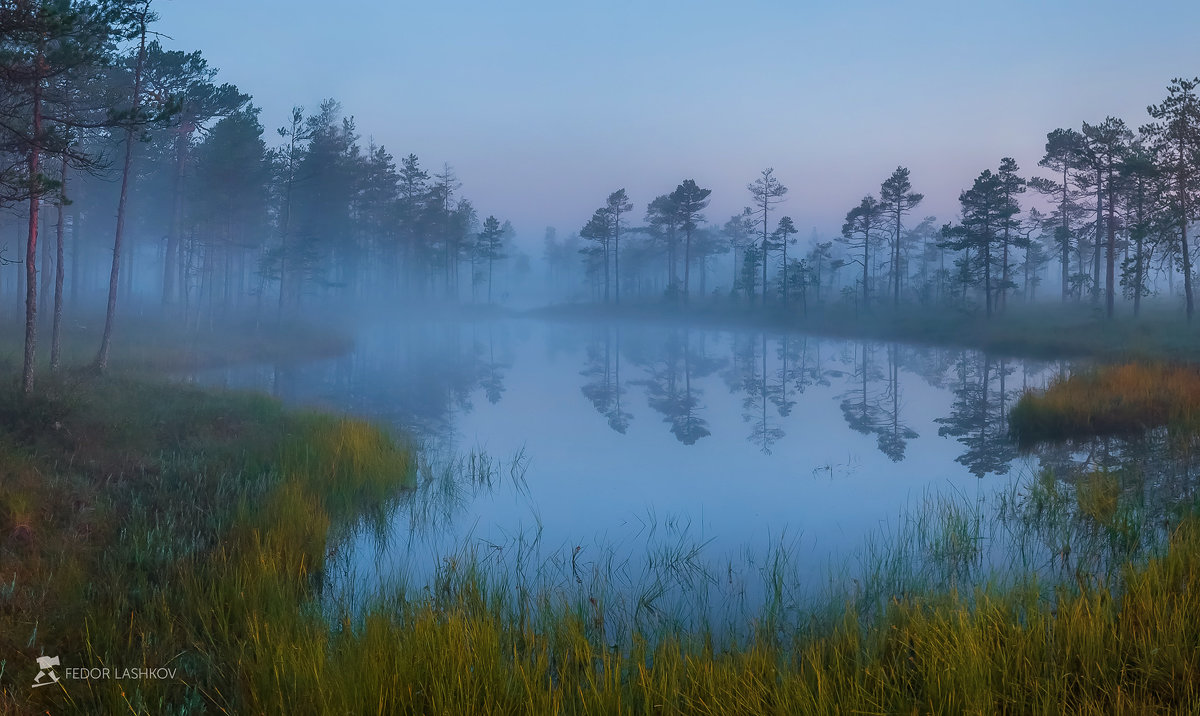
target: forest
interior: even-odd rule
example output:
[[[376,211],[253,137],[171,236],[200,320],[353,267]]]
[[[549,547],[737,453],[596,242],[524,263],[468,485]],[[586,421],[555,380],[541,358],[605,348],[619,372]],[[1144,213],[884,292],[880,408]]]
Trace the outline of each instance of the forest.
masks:
[[[941,205],[909,166],[853,179],[862,200],[833,208],[841,230],[807,225],[812,199],[773,166],[732,181],[746,189],[726,197],[698,172],[641,196],[631,161],[629,184],[583,200],[593,213],[530,225],[520,206],[496,208],[488,187],[460,180],[451,155],[435,163],[360,129],[401,122],[330,98],[276,116],[197,48],[175,49],[161,0],[0,0],[0,713],[602,713],[1189,712],[1200,704],[1199,330],[1194,324],[1195,228],[1200,221],[1200,78],[1164,77],[1144,116],[1089,116],[1024,137]],[[406,96],[417,115],[435,99]],[[780,145],[780,168],[801,151]],[[713,206],[745,206],[723,219]]]
[[[1130,123],[1116,117],[1047,132],[1039,167],[1022,169],[1008,156],[960,192],[958,217],[925,216],[909,170],[901,165],[847,212],[839,235],[802,234],[789,215],[775,217],[789,189],[770,167],[748,184],[744,210],[722,222],[705,220],[712,191],[688,179],[638,209],[623,188],[612,192],[578,231],[563,233],[546,226],[537,269],[509,221],[478,215],[451,167],[424,168],[416,154],[395,155],[359,135],[354,118],[334,98],[267,122],[283,125],[268,133],[251,95],[219,78],[200,51],[165,50],[155,38],[149,4],[47,4],[34,12],[16,2],[5,8],[3,175],[3,292],[24,307],[26,330],[23,381],[31,386],[40,316],[49,316],[51,365],[56,366],[63,311],[86,314],[107,295],[104,337],[94,363],[103,368],[118,303],[157,308],[195,327],[239,312],[278,322],[306,305],[405,306],[433,300],[492,304],[521,291],[545,301],[688,304],[693,300],[778,309],[796,315],[850,306],[855,316],[876,310],[971,310],[989,317],[1038,300],[1101,306],[1109,319],[1120,309],[1138,316],[1147,296],[1181,303],[1189,320],[1194,312],[1189,225],[1195,220],[1200,171],[1200,107],[1196,79],[1172,79],[1160,101]]]

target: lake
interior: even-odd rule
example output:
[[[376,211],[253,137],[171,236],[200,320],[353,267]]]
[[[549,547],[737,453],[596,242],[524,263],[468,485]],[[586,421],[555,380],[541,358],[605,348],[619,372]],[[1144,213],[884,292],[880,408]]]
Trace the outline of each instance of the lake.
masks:
[[[859,564],[880,540],[900,535],[913,509],[943,497],[991,511],[996,496],[1047,464],[1093,464],[1128,453],[1129,447],[1064,447],[1022,457],[1008,436],[1007,413],[1025,388],[1041,388],[1067,364],[1008,359],[973,350],[817,337],[793,333],[714,329],[650,323],[559,322],[513,318],[474,322],[416,321],[361,330],[352,353],[334,359],[274,366],[244,366],[197,374],[198,382],[267,391],[292,404],[316,406],[384,422],[419,439],[426,465],[419,487],[390,516],[386,528],[363,529],[344,554],[358,585],[396,577],[420,585],[462,561],[484,561],[506,574],[531,573],[540,584],[574,589],[646,592],[648,579],[664,596],[703,583],[742,607],[762,601],[782,557],[788,573],[809,592]]]

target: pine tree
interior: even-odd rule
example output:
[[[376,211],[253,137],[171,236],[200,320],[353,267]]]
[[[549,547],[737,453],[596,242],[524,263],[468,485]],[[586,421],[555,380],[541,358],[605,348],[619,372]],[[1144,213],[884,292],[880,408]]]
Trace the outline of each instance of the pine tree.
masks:
[[[1105,247],[1105,285],[1106,317],[1112,319],[1114,315],[1116,244],[1115,240],[1117,224],[1116,205],[1118,198],[1119,168],[1128,153],[1133,136],[1122,120],[1108,116],[1100,125],[1090,125],[1084,122],[1083,133],[1088,143],[1097,173],[1097,189],[1103,196],[1107,211]]]
[[[615,303],[620,304],[620,271],[619,260],[621,216],[633,209],[633,205],[629,200],[623,187],[615,191],[608,196],[604,210],[608,218],[612,239],[614,271],[614,283]]]
[[[989,170],[985,170],[976,179],[972,187],[960,193],[959,199],[961,207],[962,221],[958,226],[947,225],[943,230],[943,246],[960,251],[974,252],[979,259],[975,265],[969,264],[969,255],[963,265],[963,274],[966,281],[982,283],[985,297],[985,316],[992,318],[994,302],[993,265],[996,259],[995,252],[1001,239],[1004,226],[1011,214],[1011,206],[1005,197],[1004,179]]]
[[[1010,278],[1011,263],[1009,259],[1010,246],[1025,248],[1027,241],[1021,234],[1020,209],[1017,196],[1026,191],[1026,181],[1017,174],[1019,168],[1015,160],[1010,157],[1006,157],[1001,160],[997,176],[1000,183],[1000,190],[1002,205],[1000,214],[1001,226],[999,233],[1001,271],[998,300],[998,307],[1002,312],[1006,307],[1007,294],[1014,285]]]
[[[789,300],[788,262],[787,249],[788,244],[796,241],[790,237],[798,232],[790,216],[783,216],[780,220],[776,229],[772,234],[773,244],[782,251],[782,292],[783,306],[787,307]]]
[[[911,191],[910,172],[907,168],[900,166],[881,185],[880,201],[885,206],[892,223],[892,245],[891,268],[893,295],[893,307],[899,307],[902,273],[901,249],[902,225],[904,216],[921,203],[925,195]]]
[[[489,215],[485,220],[482,228],[477,237],[477,243],[476,254],[487,261],[487,278],[488,286],[487,301],[490,306],[492,301],[493,267],[495,261],[506,258],[503,241],[505,232],[500,223],[494,216]]]
[[[773,174],[773,167],[762,170],[761,176],[747,187],[753,198],[755,210],[760,215],[758,220],[761,225],[762,237],[760,251],[762,259],[762,284],[763,288],[762,303],[766,306],[767,296],[767,257],[769,253],[769,212],[779,203],[783,201],[783,196],[789,191]]]
[[[860,263],[862,267],[862,310],[869,310],[869,272],[871,251],[881,238],[885,229],[886,208],[871,194],[861,200],[859,205],[849,210],[846,215],[839,241],[845,245],[849,251],[861,251],[861,258],[852,259],[851,263]]]
[[[1197,192],[1200,188],[1200,99],[1196,91],[1200,78],[1187,79],[1175,78],[1169,86],[1167,98],[1160,104],[1148,107],[1148,112],[1156,122],[1147,126],[1146,132],[1155,142],[1164,170],[1170,177],[1170,188],[1166,195],[1169,210],[1176,226],[1184,284],[1187,320],[1191,322],[1194,312],[1192,265],[1188,233],[1189,223],[1197,219]]]
[[[684,255],[684,271],[683,300],[685,304],[689,301],[690,281],[690,269],[692,254],[692,235],[704,218],[702,211],[708,204],[708,198],[711,193],[711,189],[701,189],[694,180],[689,179],[683,181],[670,196],[676,215],[685,234]]]
[[[1078,190],[1072,188],[1072,171],[1080,167],[1083,148],[1083,136],[1074,130],[1060,128],[1048,133],[1044,156],[1038,165],[1056,172],[1060,179],[1054,180],[1037,177],[1030,180],[1029,185],[1043,195],[1055,202],[1056,207],[1050,218],[1056,222],[1053,239],[1058,246],[1060,257],[1062,303],[1067,302],[1070,294],[1070,254],[1075,242],[1074,222],[1078,219],[1081,210],[1077,202]]]

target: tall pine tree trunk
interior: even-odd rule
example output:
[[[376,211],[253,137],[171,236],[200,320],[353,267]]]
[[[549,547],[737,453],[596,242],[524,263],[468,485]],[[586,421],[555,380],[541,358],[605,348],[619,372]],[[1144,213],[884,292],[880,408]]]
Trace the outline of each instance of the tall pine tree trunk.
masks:
[[[785,311],[788,305],[789,301],[788,268],[788,262],[786,248],[788,241],[788,235],[784,233],[782,239],[782,297]]]
[[[1106,313],[1108,319],[1112,319],[1114,315],[1115,291],[1115,258],[1116,248],[1115,244],[1114,193],[1112,170],[1110,165],[1109,170],[1108,195],[1108,209],[1106,260]]]
[[[187,144],[186,124],[181,124],[176,139],[176,155],[175,170],[173,180],[171,217],[168,232],[164,262],[162,302],[165,306],[176,301],[176,283],[179,248],[182,221],[183,185]]]
[[[65,213],[64,208],[67,183],[68,165],[65,153],[61,161],[60,188],[61,195],[57,208],[56,245],[55,279],[54,284],[54,300],[50,368],[52,372],[57,371],[59,367],[61,336],[61,324],[63,309],[63,293],[65,273],[64,266],[64,227]]]
[[[1102,175],[1098,170],[1097,175],[1097,184],[1096,199],[1097,203],[1093,258],[1093,288],[1092,295],[1093,303],[1098,302],[1100,287],[1100,276],[1103,218]]]
[[[691,229],[685,227],[685,241],[684,264],[684,284],[683,301],[685,305],[689,303],[690,279],[690,266],[691,262],[690,251],[690,247]]]
[[[70,296],[74,307],[78,306],[80,283],[81,225],[81,212],[77,206],[72,215],[72,275]]]
[[[1068,196],[1068,172],[1064,161],[1062,192],[1062,197],[1060,206],[1061,230],[1061,284],[1062,303],[1067,303],[1069,296],[1069,268],[1070,230],[1067,210]]]
[[[614,281],[615,303],[619,305],[620,301],[620,293],[619,252],[619,213],[614,216],[614,249],[613,253],[614,263]]]
[[[901,214],[900,205],[897,205],[894,249],[892,258],[893,264],[892,270],[894,279],[893,294],[893,307],[898,309],[900,297],[900,270],[901,266],[900,262]]]
[[[39,209],[41,196],[40,167],[40,147],[42,127],[41,102],[42,98],[41,81],[41,69],[44,61],[41,46],[35,60],[35,82],[33,92],[32,119],[32,145],[29,153],[28,172],[30,187],[26,249],[25,296],[25,339],[22,384],[23,393],[28,395],[32,392],[34,364],[36,345],[37,288],[36,258],[39,224]]]
[[[1190,323],[1192,319],[1194,311],[1193,290],[1191,276],[1192,270],[1187,233],[1187,222],[1185,218],[1181,223],[1180,227],[1181,231],[1181,242],[1186,310],[1187,321]]]
[[[134,130],[132,123],[126,128],[125,149],[121,185],[118,204],[105,324],[100,347],[94,366],[97,371],[104,372],[107,368],[116,309],[117,293],[119,287],[121,252],[127,201],[133,155]],[[136,120],[140,105],[143,72],[146,54],[146,42],[149,0],[145,1],[140,19],[140,40],[138,56],[136,61],[132,102],[134,116],[131,121]]]

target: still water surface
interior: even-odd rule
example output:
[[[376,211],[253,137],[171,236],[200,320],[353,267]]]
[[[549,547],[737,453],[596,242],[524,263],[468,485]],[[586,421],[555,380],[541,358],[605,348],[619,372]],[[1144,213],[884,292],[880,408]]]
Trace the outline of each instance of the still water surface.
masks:
[[[351,559],[360,574],[399,574],[419,581],[464,548],[500,557],[534,545],[538,560],[569,555],[571,574],[614,567],[637,572],[654,549],[700,554],[711,563],[752,561],[773,546],[785,545],[799,573],[819,575],[851,556],[867,537],[887,531],[905,508],[929,495],[953,491],[959,498],[984,500],[1018,473],[1036,469],[1036,458],[1022,458],[1007,437],[1007,414],[1025,387],[1042,387],[1063,366],[989,356],[977,351],[772,333],[647,324],[563,323],[510,319],[479,322],[422,322],[365,329],[348,356],[303,364],[241,367],[197,375],[200,382],[267,391],[293,404],[318,406],[381,421],[420,438],[426,455],[466,459],[466,472],[433,480],[393,516],[394,530],[384,545],[374,536],[361,536]],[[470,453],[486,455],[491,473],[471,476]]]

